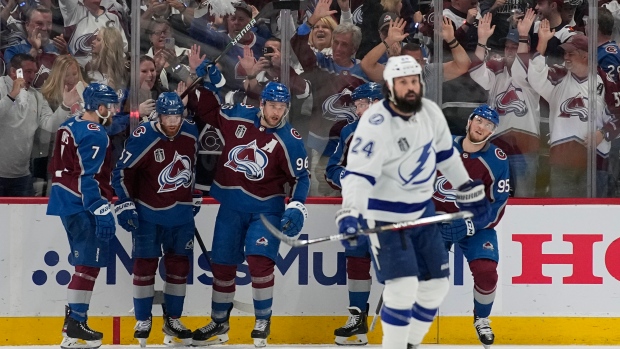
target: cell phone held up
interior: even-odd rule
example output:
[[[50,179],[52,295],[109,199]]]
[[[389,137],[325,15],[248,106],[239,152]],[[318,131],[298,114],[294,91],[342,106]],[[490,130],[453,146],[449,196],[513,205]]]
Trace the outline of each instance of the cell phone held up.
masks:
[[[20,68],[16,70],[16,77],[19,78],[23,79],[24,75],[23,77],[23,72],[22,68]]]
[[[165,38],[164,41],[164,47],[166,50],[170,50],[174,51],[175,47],[175,38]]]
[[[275,52],[274,48],[270,47],[264,47],[263,50],[263,54],[270,54],[275,53]]]

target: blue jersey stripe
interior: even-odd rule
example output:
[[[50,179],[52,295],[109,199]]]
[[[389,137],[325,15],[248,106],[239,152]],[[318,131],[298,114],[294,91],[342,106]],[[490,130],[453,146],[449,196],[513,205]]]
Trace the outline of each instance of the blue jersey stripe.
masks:
[[[425,209],[428,204],[429,204],[430,200],[425,201],[420,203],[415,203],[395,202],[371,198],[368,202],[368,210],[386,211],[386,212],[406,214],[420,211]]]
[[[436,153],[436,157],[437,163],[439,163],[451,157],[454,152],[454,148],[453,147],[448,150],[442,151]]]
[[[375,186],[376,180],[374,177],[368,175],[362,174],[355,172],[349,171],[345,169],[344,173],[341,178],[342,179],[349,175],[356,175],[361,177],[369,181],[371,185]]]

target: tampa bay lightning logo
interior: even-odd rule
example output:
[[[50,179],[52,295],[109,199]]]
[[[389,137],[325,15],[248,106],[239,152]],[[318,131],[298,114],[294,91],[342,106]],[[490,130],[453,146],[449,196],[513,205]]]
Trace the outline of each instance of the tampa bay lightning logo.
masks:
[[[433,196],[434,199],[441,202],[451,202],[456,203],[456,190],[452,188],[452,186],[449,182],[443,175],[437,178],[435,185],[435,190]]]
[[[583,96],[580,92],[577,96],[569,98],[561,103],[560,108],[560,113],[559,117],[564,117],[569,118],[575,116],[579,117],[580,121],[585,122],[588,120],[588,111],[587,104],[588,98]]]
[[[240,172],[244,173],[246,178],[253,181],[257,181],[263,179],[265,174],[264,170],[268,163],[267,155],[260,149],[256,146],[256,140],[254,140],[246,145],[240,145],[233,148],[231,150],[228,154],[228,162],[226,162],[224,166],[229,168],[236,172]]]
[[[398,168],[398,172],[400,179],[403,181],[402,186],[411,185],[415,185],[427,182],[429,180],[435,175],[435,153],[431,148],[432,142],[430,142],[425,145],[412,151],[401,163]]]
[[[351,94],[352,92],[348,89],[345,88],[342,92],[332,95],[326,98],[322,105],[323,117],[329,120],[336,121],[340,120],[345,119],[350,123],[354,122],[358,119],[357,115],[349,108],[352,106]]]
[[[173,191],[180,187],[189,188],[192,183],[192,166],[190,158],[185,155],[180,155],[176,151],[172,162],[163,169],[158,176],[158,182],[160,186],[158,193],[169,192]]]
[[[360,5],[359,7],[355,9],[352,15],[352,20],[355,25],[359,25],[362,24],[363,18],[362,20],[363,9],[363,5]]]
[[[527,114],[528,109],[526,104],[521,96],[523,95],[522,89],[516,87],[511,83],[506,91],[497,95],[496,98],[496,109],[500,115],[505,115],[513,112],[516,116],[521,117]]]

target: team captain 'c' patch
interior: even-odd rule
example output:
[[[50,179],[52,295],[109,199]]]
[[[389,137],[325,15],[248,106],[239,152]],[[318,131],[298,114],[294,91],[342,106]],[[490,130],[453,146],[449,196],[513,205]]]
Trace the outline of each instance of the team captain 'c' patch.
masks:
[[[502,149],[498,148],[496,148],[495,151],[496,156],[501,160],[505,160],[507,159],[507,155],[504,153]]]
[[[291,131],[292,136],[296,138],[296,139],[300,139],[301,140],[302,138],[300,134],[296,129],[292,128]]]

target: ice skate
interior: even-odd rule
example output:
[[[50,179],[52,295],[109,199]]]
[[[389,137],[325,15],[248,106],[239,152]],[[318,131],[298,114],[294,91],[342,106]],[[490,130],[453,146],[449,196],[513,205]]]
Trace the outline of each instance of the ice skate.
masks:
[[[63,338],[66,337],[67,324],[70,312],[70,309],[68,305],[65,305],[65,314],[64,321],[62,329],[62,336]]]
[[[476,330],[479,339],[484,348],[489,349],[494,342],[494,335],[492,330],[490,326],[490,322],[491,322],[488,318],[484,317],[480,317],[474,316],[474,326]]]
[[[147,338],[149,337],[152,325],[152,321],[150,317],[146,320],[138,320],[134,328],[135,332],[134,333],[134,338],[136,338],[142,348],[146,347]]]
[[[366,345],[368,342],[367,335],[368,331],[367,318],[367,311],[363,312],[357,307],[348,307],[350,315],[345,325],[339,328],[334,331],[335,339],[335,343],[338,345]]]
[[[230,329],[228,321],[221,323],[211,321],[209,324],[194,331],[193,334],[193,346],[205,346],[219,344],[224,344],[229,340],[228,333]]]
[[[418,349],[419,347],[419,345],[415,344],[407,344],[407,349]]]
[[[164,323],[163,327],[164,337],[164,344],[170,346],[188,346],[192,344],[192,334],[191,330],[187,329],[180,320],[180,318],[174,318],[164,314]]]
[[[265,347],[267,344],[267,339],[270,333],[270,319],[256,319],[254,328],[251,333],[251,338],[253,338],[254,346],[258,348]]]
[[[60,345],[62,349],[94,349],[100,347],[103,334],[100,332],[95,331],[89,328],[86,321],[80,322],[68,316],[67,317],[66,335],[63,339]]]

